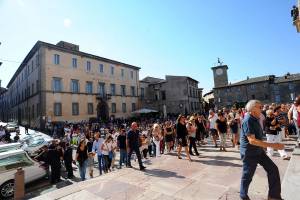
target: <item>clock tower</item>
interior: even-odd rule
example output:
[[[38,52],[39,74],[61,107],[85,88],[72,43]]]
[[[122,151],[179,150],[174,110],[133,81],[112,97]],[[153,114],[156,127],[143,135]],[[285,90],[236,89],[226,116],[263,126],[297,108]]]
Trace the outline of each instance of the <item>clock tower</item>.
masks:
[[[223,65],[222,63],[219,63],[219,65],[211,68],[213,70],[214,82],[214,87],[219,87],[228,85],[228,77],[227,73],[228,67],[227,65]]]

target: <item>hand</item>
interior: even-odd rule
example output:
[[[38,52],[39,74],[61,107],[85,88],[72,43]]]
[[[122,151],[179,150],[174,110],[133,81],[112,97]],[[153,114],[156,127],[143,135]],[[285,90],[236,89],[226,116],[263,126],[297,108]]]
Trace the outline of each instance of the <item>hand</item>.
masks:
[[[284,144],[278,143],[274,143],[273,146],[273,148],[279,150],[283,150],[284,148]]]

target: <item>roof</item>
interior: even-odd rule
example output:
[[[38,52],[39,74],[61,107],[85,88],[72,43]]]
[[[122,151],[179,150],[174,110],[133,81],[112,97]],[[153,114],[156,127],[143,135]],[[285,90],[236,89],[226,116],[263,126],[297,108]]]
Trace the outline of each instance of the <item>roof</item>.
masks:
[[[37,41],[36,43],[30,51],[26,56],[17,70],[9,82],[7,86],[8,89],[17,76],[36,52],[39,48],[44,47],[42,46],[47,47],[53,49],[78,55],[93,59],[99,60],[105,62],[107,62],[118,65],[123,65],[123,66],[137,70],[141,69],[140,68],[140,67],[135,66],[124,63],[117,61],[105,58],[87,53],[79,51],[79,50],[62,47],[60,44],[60,42],[56,45],[48,43],[41,41]],[[70,43],[64,42],[67,44],[72,44]]]
[[[166,80],[158,78],[148,76],[141,80],[143,82],[152,83],[156,83],[161,82]]]
[[[170,75],[166,75],[166,80],[168,77],[173,78],[185,78],[196,82],[199,83],[198,81],[190,77],[186,76],[176,76]]]
[[[300,81],[300,73],[294,74],[293,74],[288,73],[283,76],[277,77],[274,75],[263,76],[251,78],[247,78],[246,80],[241,81],[231,84],[223,86],[218,87],[214,87],[217,89],[218,88],[225,88],[235,86],[245,85],[250,84],[262,82],[272,81],[276,84],[279,83],[295,81]]]
[[[214,93],[212,92],[214,91],[211,91],[203,95],[203,97],[207,96]]]

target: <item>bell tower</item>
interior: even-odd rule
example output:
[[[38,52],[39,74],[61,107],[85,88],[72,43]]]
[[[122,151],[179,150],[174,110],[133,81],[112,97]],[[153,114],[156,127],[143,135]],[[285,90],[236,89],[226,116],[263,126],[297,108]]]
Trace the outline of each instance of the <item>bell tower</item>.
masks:
[[[213,71],[214,81],[214,87],[219,87],[228,85],[228,77],[227,73],[228,67],[227,65],[223,65],[222,61],[221,63],[219,58],[218,57],[218,64],[210,69],[214,70]]]

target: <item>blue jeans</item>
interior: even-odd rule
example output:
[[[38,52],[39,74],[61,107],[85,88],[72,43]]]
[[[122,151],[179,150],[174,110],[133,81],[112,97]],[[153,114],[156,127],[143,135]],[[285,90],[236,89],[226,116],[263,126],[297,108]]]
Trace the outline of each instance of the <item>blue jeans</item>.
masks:
[[[88,161],[88,159],[86,159],[82,164],[81,166],[79,163],[79,169],[81,180],[84,181],[85,179],[86,170]]]
[[[241,182],[240,189],[240,198],[244,198],[248,197],[248,189],[251,182],[257,166],[257,164],[259,164],[264,168],[267,173],[269,187],[269,191],[268,196],[271,198],[277,199],[281,199],[281,188],[279,172],[277,167],[273,162],[266,154],[267,153],[263,152],[261,154],[253,156],[248,156],[242,155],[243,167]]]
[[[119,164],[121,168],[122,164],[123,162],[126,166],[127,164],[127,153],[126,149],[120,149],[120,159]]]
[[[103,157],[103,155],[97,155],[98,157],[98,166],[100,175],[102,175],[102,171],[105,171],[105,167],[106,165],[105,161]]]

